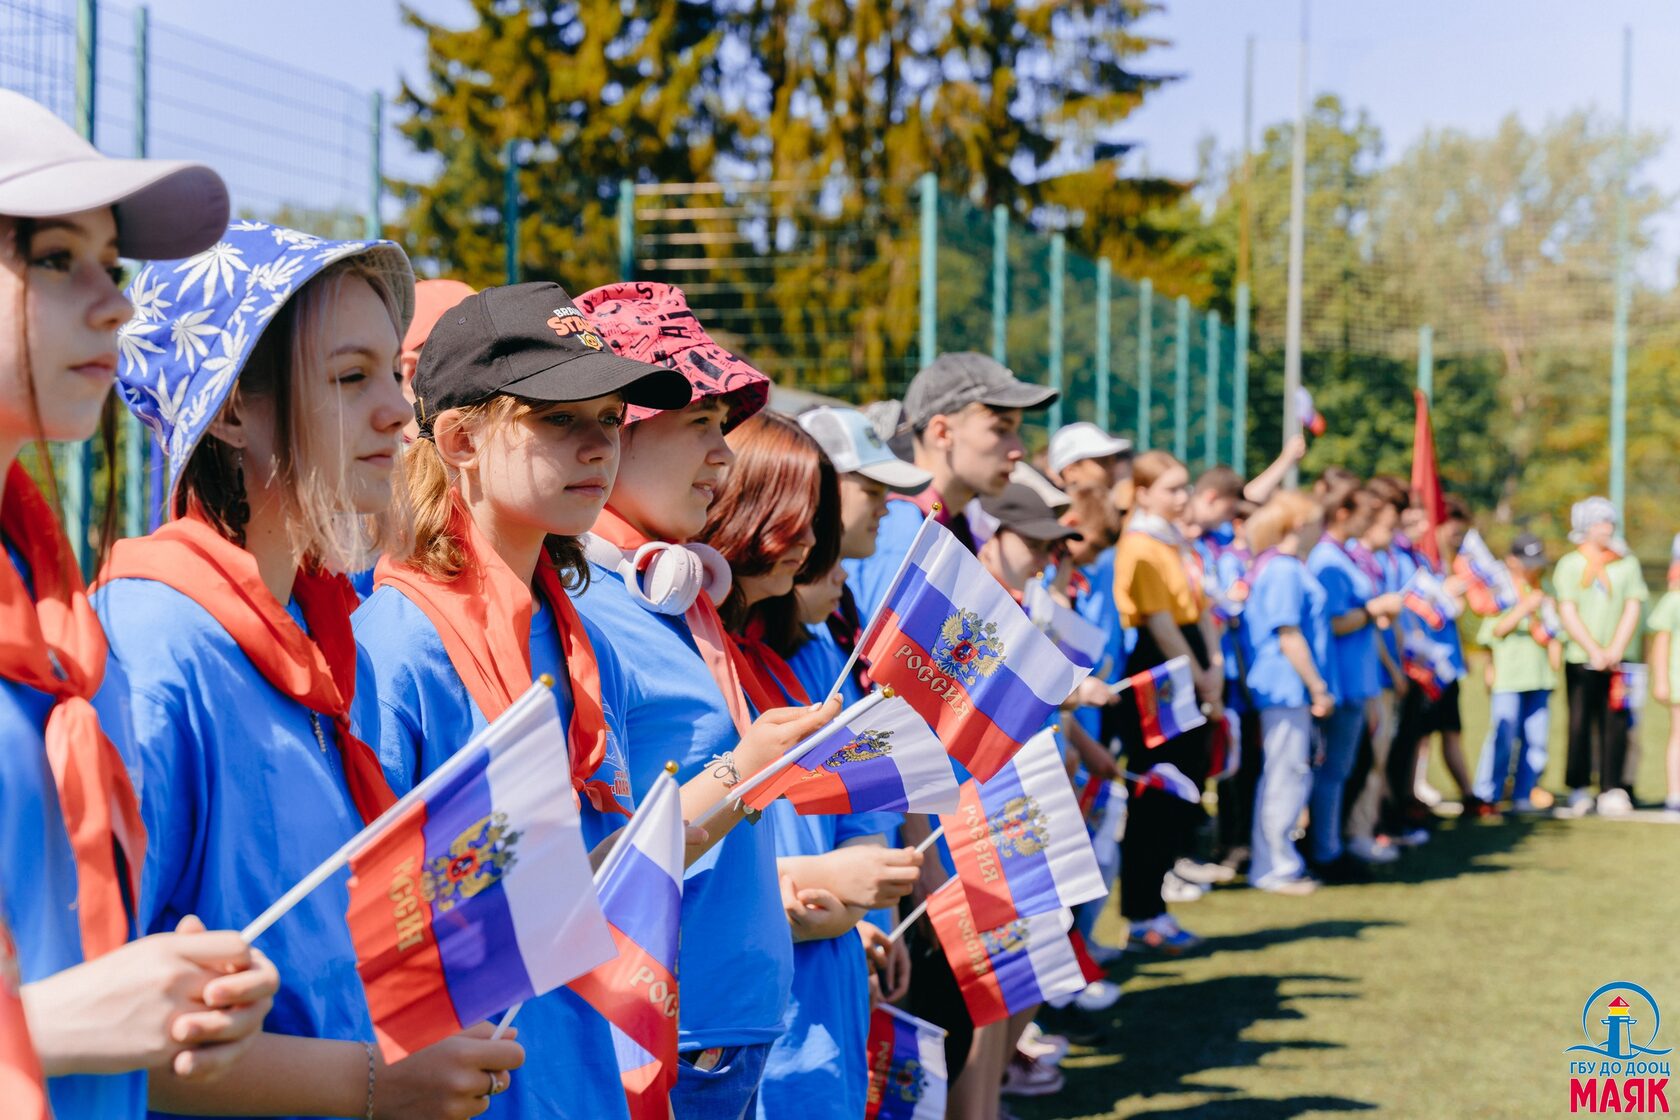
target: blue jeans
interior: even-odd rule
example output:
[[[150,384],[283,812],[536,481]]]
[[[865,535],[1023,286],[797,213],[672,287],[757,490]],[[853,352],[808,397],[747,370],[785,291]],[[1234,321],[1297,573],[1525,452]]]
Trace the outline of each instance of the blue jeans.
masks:
[[[671,1097],[674,1115],[684,1120],[743,1120],[756,1116],[758,1092],[771,1047],[769,1043],[724,1047],[718,1063],[711,1070],[700,1070],[690,1063],[693,1052],[685,1052],[678,1060],[678,1080]]]
[[[1520,741],[1512,787],[1512,801],[1527,801],[1545,768],[1548,756],[1550,690],[1535,690],[1520,692],[1493,692],[1490,706],[1490,731],[1478,762],[1473,791],[1476,797],[1486,802],[1496,802],[1501,798],[1507,778],[1511,773],[1513,746]]]
[[[1310,816],[1308,833],[1311,858],[1315,864],[1330,864],[1342,856],[1342,809],[1345,787],[1354,764],[1365,719],[1365,703],[1362,699],[1339,702],[1333,713],[1322,722],[1323,756],[1315,761],[1309,805]]]
[[[1311,761],[1314,728],[1309,709],[1302,707],[1260,709],[1259,716],[1262,730],[1263,758],[1253,817],[1249,882],[1262,889],[1302,876],[1305,869],[1290,835],[1307,801],[1314,782]]]

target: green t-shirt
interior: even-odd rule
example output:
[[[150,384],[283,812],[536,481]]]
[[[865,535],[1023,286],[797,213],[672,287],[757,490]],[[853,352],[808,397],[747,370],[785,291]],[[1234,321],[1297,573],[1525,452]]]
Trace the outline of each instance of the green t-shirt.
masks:
[[[1483,619],[1477,637],[1477,643],[1491,649],[1494,672],[1493,691],[1501,692],[1551,691],[1556,687],[1556,675],[1551,667],[1547,646],[1537,641],[1529,630],[1532,615],[1518,623],[1517,627],[1503,638],[1495,636],[1496,623],[1510,612]]]
[[[1680,633],[1680,591],[1667,591],[1648,616],[1647,627],[1653,632]],[[1680,640],[1671,637],[1668,660],[1669,694],[1672,702],[1680,700]],[[1655,672],[1657,667],[1653,664],[1650,669]]]
[[[1600,646],[1607,645],[1614,635],[1626,603],[1630,600],[1645,602],[1648,598],[1648,592],[1638,560],[1632,556],[1625,556],[1609,564],[1604,571],[1609,587],[1601,579],[1585,589],[1581,585],[1587,562],[1580,550],[1573,550],[1559,560],[1553,572],[1554,591],[1558,601],[1575,603],[1585,629]],[[1565,656],[1570,663],[1583,664],[1588,661],[1585,649],[1565,633]]]

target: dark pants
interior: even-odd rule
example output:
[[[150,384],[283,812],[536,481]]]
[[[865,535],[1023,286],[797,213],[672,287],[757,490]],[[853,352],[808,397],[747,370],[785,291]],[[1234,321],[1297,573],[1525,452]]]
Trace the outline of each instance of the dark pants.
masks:
[[[1248,709],[1240,714],[1241,755],[1237,771],[1219,784],[1217,832],[1221,856],[1226,857],[1237,850],[1248,851],[1252,834],[1255,799],[1263,764],[1263,746],[1258,710]]]
[[[1629,735],[1628,712],[1613,710],[1609,701],[1614,671],[1597,671],[1583,665],[1570,663],[1565,666],[1568,702],[1568,735],[1565,782],[1571,790],[1591,787],[1595,773],[1602,789],[1620,788],[1632,792],[1626,768]]]
[[[1205,811],[1163,790],[1149,789],[1131,799],[1121,848],[1120,905],[1122,914],[1133,923],[1163,915],[1162,880],[1178,858],[1189,853],[1196,830],[1205,819]],[[1160,763],[1172,763],[1200,788],[1206,781],[1209,764],[1209,725],[1205,724],[1151,750],[1146,748],[1134,691],[1126,691],[1119,705],[1121,736],[1125,746],[1128,769],[1139,774]],[[1161,664],[1167,659],[1146,629],[1140,630],[1138,645],[1127,662],[1126,674],[1130,676]],[[1198,627],[1181,627],[1194,658],[1205,669],[1208,655]]]

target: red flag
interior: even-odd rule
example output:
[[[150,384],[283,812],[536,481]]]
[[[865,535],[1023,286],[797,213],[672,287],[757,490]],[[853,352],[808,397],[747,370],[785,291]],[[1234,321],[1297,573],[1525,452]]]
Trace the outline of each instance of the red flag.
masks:
[[[1439,478],[1428,400],[1422,389],[1414,389],[1416,408],[1413,461],[1410,487],[1413,502],[1419,504],[1429,519],[1429,528],[1422,540],[1412,542],[1431,562],[1437,572],[1442,568],[1436,529],[1445,521],[1445,505]]]
[[[22,1120],[45,1120],[49,1116],[41,1065],[31,1043],[18,992],[19,980],[14,946],[4,921],[0,919],[0,1100],[7,1102],[8,1114]]]

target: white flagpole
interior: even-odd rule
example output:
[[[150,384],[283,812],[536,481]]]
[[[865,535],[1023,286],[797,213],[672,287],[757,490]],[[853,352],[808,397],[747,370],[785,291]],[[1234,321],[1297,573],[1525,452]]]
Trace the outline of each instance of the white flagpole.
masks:
[[[927,897],[903,919],[888,935],[888,941],[897,941],[918,918],[927,910],[931,896]]]
[[[930,514],[923,521],[904,556],[896,573],[874,614],[861,634],[834,685],[824,700],[825,703],[839,694],[856,664],[869,635],[879,621],[882,608],[894,598],[906,575],[912,558],[923,541],[924,537],[937,522],[937,515],[942,508],[941,503],[934,503]]]
[[[418,784],[406,795],[348,841],[330,857],[283,895],[241,931],[241,937],[248,944],[252,942],[347,863],[358,851],[392,819],[448,782],[477,757],[478,749],[463,749],[452,756]],[[495,721],[485,727],[485,731],[502,721],[519,716],[539,698],[547,696],[556,682],[545,673]]]
[[[945,831],[945,825],[941,823],[921,842],[917,845],[916,850],[919,853],[926,853],[938,841]]]

